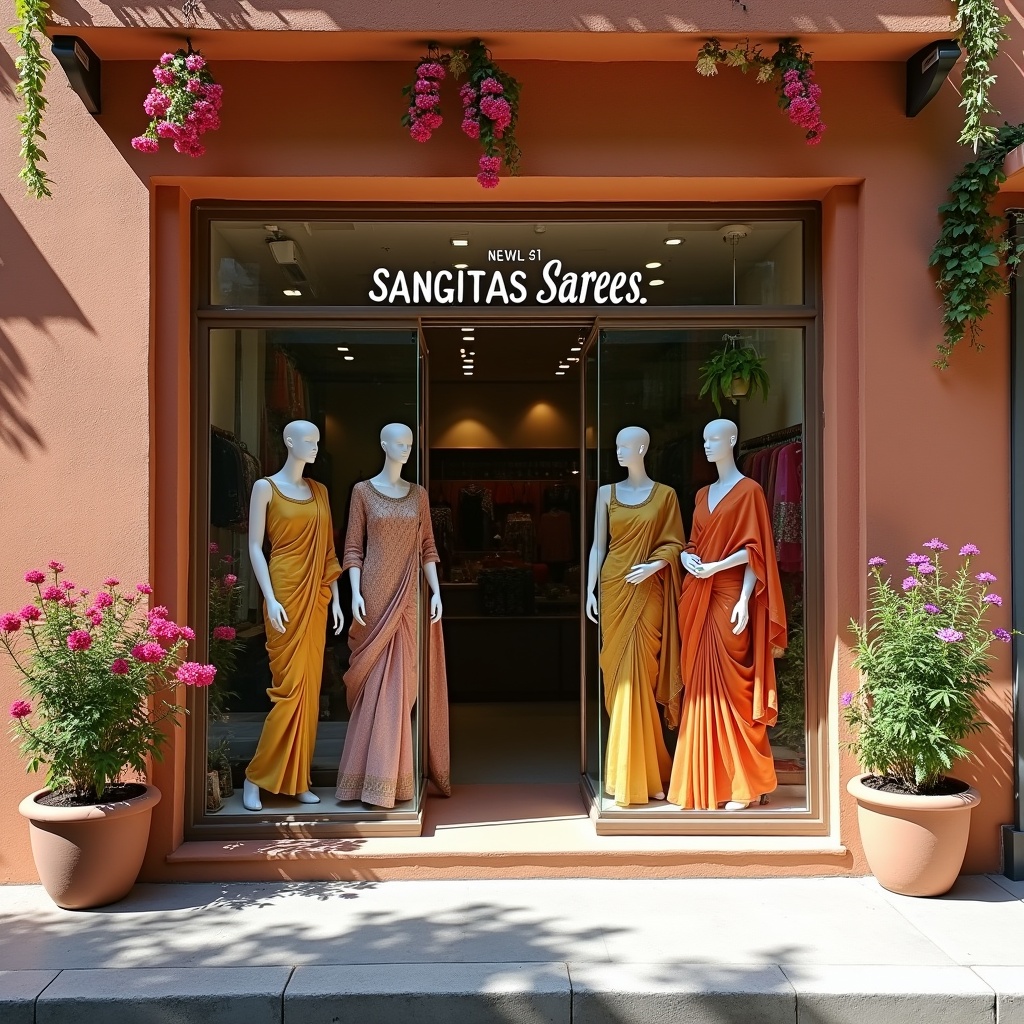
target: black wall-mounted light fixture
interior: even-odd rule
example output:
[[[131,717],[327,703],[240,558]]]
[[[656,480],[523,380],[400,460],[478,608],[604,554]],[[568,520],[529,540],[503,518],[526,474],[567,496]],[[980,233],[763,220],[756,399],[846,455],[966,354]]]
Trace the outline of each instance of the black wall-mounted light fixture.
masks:
[[[933,98],[961,54],[961,49],[955,40],[945,39],[926,45],[906,61],[906,116],[910,118],[915,117]]]
[[[70,85],[82,100],[87,110],[94,115],[101,113],[101,93],[100,86],[101,60],[80,37],[68,35],[58,35],[53,37],[51,49],[67,75]]]

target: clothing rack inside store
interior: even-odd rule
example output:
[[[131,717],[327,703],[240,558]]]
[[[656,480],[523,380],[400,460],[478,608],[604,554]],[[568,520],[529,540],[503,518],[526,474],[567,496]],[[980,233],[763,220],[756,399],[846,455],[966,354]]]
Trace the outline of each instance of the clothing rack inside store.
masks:
[[[740,442],[739,449],[745,453],[756,449],[802,438],[803,424],[797,424],[792,426],[763,434]]]

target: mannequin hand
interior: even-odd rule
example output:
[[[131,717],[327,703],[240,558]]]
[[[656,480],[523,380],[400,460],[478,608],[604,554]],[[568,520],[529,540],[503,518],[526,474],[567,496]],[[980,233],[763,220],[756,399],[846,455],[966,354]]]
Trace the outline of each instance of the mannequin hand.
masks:
[[[331,605],[332,616],[335,635],[339,635],[342,631],[344,626],[344,616],[341,608],[340,603],[337,599],[333,599]]]
[[[360,593],[353,593],[351,608],[353,619],[358,623],[365,626],[365,603]]]
[[[685,551],[680,554],[681,563],[684,569],[692,575],[699,575],[698,570],[703,564],[700,559],[695,553]]]
[[[592,592],[587,595],[586,606],[586,615],[594,624],[598,623],[598,604],[596,594]]]
[[[289,620],[284,608],[275,598],[266,602],[267,617],[271,625],[277,632],[282,633],[286,631],[285,625]]]
[[[698,561],[698,564],[691,570],[692,574],[698,578],[707,579],[720,571],[721,566],[720,562],[711,562],[705,563]]]
[[[632,566],[631,570],[624,578],[626,582],[636,585],[654,575],[662,569],[666,563],[662,560],[657,560],[647,563],[642,563]]]
[[[738,635],[746,629],[749,620],[748,607],[748,599],[741,597],[735,606],[731,613],[730,622],[735,624],[732,630],[734,635]]]
[[[440,595],[436,593],[432,593],[430,600],[430,622],[433,623],[440,621],[442,614],[442,604]]]

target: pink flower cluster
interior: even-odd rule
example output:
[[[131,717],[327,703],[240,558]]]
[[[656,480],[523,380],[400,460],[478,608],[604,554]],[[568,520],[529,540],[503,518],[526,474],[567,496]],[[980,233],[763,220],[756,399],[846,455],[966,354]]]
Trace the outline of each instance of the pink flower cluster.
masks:
[[[180,50],[176,54],[164,53],[153,73],[157,86],[151,89],[144,101],[143,108],[152,121],[143,135],[132,139],[132,145],[138,152],[151,153],[158,152],[160,139],[172,139],[175,151],[195,157],[203,155],[206,149],[199,140],[202,134],[220,128],[219,110],[222,104],[223,88],[212,80],[203,57],[197,53],[187,54]]]
[[[67,646],[70,651],[75,652],[88,650],[92,644],[92,636],[85,630],[74,630],[67,635]]]
[[[499,173],[501,162],[500,158],[483,155],[479,161],[479,172],[477,176],[477,180],[480,185],[485,188],[493,188],[498,186],[500,180]]]
[[[822,136],[827,126],[821,121],[821,112],[819,103],[821,88],[814,81],[814,70],[808,67],[800,71],[792,68],[784,73],[782,91],[787,112],[792,123],[805,130],[805,138],[808,145],[818,145]]]
[[[184,662],[177,670],[175,674],[177,681],[186,685],[201,687],[208,687],[213,683],[217,670],[213,665],[194,662]]]
[[[236,628],[226,625],[217,625],[212,631],[212,637],[214,640],[227,641],[234,641],[236,638]]]
[[[479,89],[467,82],[460,90],[463,107],[462,132],[473,139],[485,138],[485,147],[490,148],[490,139],[501,140],[512,119],[512,107],[504,96],[504,86],[497,78],[489,77],[480,82]],[[486,154],[480,157],[477,181],[483,188],[495,188],[499,183],[500,157]],[[490,124],[485,124],[481,119],[485,117]]]
[[[440,104],[440,84],[447,74],[444,65],[438,61],[429,58],[420,62],[416,71],[416,80],[412,88],[412,100],[408,110],[410,135],[416,142],[427,142],[434,131],[444,122],[439,110]]]
[[[28,701],[22,700],[15,700],[10,707],[10,716],[19,720],[28,716],[32,711],[32,706]]]
[[[503,95],[504,88],[500,81],[494,78],[487,78],[480,85],[481,98],[479,102],[479,112],[493,122],[493,131],[496,138],[501,139],[512,120],[512,110],[510,105]]]
[[[460,96],[463,106],[463,119],[461,125],[461,129],[465,135],[474,140],[478,139],[480,135],[479,111],[478,107],[479,95],[472,83],[467,82],[460,89]]]

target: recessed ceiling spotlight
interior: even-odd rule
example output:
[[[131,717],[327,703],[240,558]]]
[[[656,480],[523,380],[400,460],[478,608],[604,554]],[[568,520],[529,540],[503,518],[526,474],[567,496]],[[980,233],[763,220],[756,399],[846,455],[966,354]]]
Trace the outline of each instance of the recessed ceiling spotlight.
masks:
[[[283,289],[283,295],[291,297],[299,297],[302,295],[302,291],[298,289]]]
[[[343,357],[345,361],[353,361],[355,357],[351,355],[346,355]]]
[[[684,239],[677,237],[672,237],[664,239],[664,244],[672,246],[683,244]]]
[[[473,371],[464,371],[464,376],[469,377],[473,376]]]
[[[579,362],[579,358],[577,357],[567,357],[567,362],[572,363],[577,363]]]
[[[469,265],[465,263],[457,263],[453,265],[454,269],[458,269],[460,270],[467,269]]]
[[[460,348],[460,354],[463,355],[464,355],[466,351],[465,348]]]
[[[559,365],[559,369],[566,370],[570,368],[568,363],[560,363]]]
[[[647,282],[649,286],[660,286],[665,283],[663,279],[653,279]]]
[[[581,346],[575,346],[571,348],[571,351],[576,352],[582,351],[581,350]]]
[[[475,356],[475,351],[470,351],[469,354],[470,357]]]
[[[475,331],[475,327],[462,327],[461,330],[464,333],[471,333]]]
[[[350,351],[349,347],[343,346],[338,346],[337,351],[345,353]]]
[[[450,244],[455,247],[467,247],[469,244],[469,240],[464,238],[453,238],[450,240]]]
[[[656,269],[661,267],[662,263],[657,261],[653,261],[645,264],[646,269]]]
[[[561,376],[565,375],[565,371],[559,370],[555,372],[556,377],[557,376]]]
[[[475,341],[475,336],[473,335],[464,335],[462,339],[460,340],[469,341]]]

